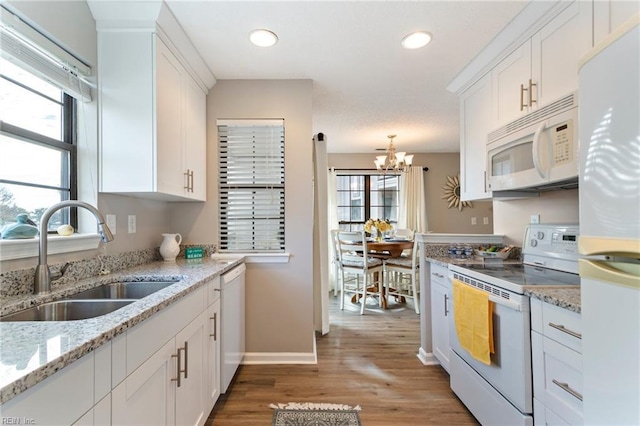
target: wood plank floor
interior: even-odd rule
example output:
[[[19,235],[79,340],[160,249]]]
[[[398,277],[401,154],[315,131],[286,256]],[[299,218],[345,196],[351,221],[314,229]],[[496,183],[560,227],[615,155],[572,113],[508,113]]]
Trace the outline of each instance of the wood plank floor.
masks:
[[[330,312],[331,330],[328,335],[317,338],[318,365],[253,365],[241,366],[227,394],[220,396],[205,425],[270,425],[273,412],[267,405],[280,402],[320,402],[359,405],[362,409],[359,414],[363,426],[414,425],[477,425],[477,422],[449,388],[449,375],[439,366],[424,366],[416,356],[420,344],[419,329],[420,316],[415,314],[411,302],[401,304],[391,301],[388,310],[379,310],[372,299],[368,306],[374,308],[359,316],[359,306],[345,299],[345,311],[340,311],[337,298],[331,297]]]

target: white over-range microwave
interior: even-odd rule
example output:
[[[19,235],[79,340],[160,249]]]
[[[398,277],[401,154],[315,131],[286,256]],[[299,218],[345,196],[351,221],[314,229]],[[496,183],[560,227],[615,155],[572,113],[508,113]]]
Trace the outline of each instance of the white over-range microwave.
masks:
[[[502,191],[526,191],[535,192],[565,188],[576,188],[578,184],[578,101],[576,91],[551,103],[525,115],[495,130],[488,135],[487,152],[487,176],[489,188],[497,195]]]

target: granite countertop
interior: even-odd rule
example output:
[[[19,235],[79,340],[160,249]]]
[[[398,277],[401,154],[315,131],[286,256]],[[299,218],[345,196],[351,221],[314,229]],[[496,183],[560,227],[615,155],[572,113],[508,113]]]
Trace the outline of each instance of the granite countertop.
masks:
[[[539,286],[533,287],[525,288],[525,295],[538,299],[550,304],[558,306],[577,313],[581,313],[581,299],[580,286],[562,287],[550,287]]]
[[[581,312],[580,286],[551,286],[538,285],[534,286],[524,286],[524,294],[530,297],[536,298],[548,303],[564,308],[577,313]],[[426,256],[425,260],[447,268],[450,264],[462,266],[472,264],[483,264],[485,259],[476,257],[468,258],[451,258],[447,256],[436,256],[432,257]],[[517,259],[507,259],[502,261],[503,264],[515,264],[522,263]]]
[[[43,296],[30,295],[3,299],[0,308],[0,313],[4,315],[38,304],[62,298],[80,291],[124,279],[137,281],[144,280],[179,279],[176,283],[113,312],[99,317],[84,320],[66,321],[0,322],[0,404],[7,401],[112,339],[162,309],[202,286],[214,278],[241,263],[245,259],[240,257],[232,260],[209,259],[189,260],[179,259],[175,262],[153,262],[99,277],[87,278]]]

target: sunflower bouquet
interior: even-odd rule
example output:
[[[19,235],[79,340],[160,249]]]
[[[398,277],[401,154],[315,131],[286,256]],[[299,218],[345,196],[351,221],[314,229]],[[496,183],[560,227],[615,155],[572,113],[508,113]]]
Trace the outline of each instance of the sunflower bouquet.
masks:
[[[382,238],[382,234],[387,231],[391,230],[393,227],[389,222],[385,220],[375,219],[370,218],[365,222],[364,229],[366,232],[376,237],[376,239],[381,240]]]

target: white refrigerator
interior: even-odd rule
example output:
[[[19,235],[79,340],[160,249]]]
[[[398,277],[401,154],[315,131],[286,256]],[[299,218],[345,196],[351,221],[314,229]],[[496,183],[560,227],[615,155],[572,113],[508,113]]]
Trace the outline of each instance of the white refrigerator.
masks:
[[[640,107],[640,16],[636,17],[618,29],[583,58],[579,72],[580,181],[579,185],[580,229],[579,249],[584,258],[580,259],[581,293],[583,331],[582,344],[584,425],[640,425]]]

